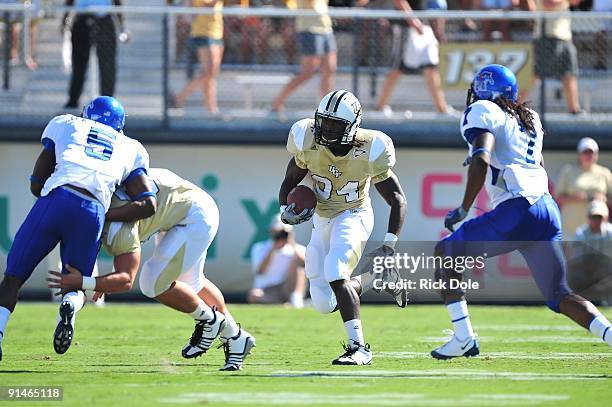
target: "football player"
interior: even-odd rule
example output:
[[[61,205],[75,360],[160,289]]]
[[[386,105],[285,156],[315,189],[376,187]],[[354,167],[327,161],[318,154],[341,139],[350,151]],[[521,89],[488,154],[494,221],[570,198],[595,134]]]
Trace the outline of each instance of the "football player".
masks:
[[[82,117],[63,115],[53,118],[46,127],[42,135],[43,150],[38,157],[30,181],[30,189],[34,196],[39,197],[16,234],[14,242],[8,255],[5,275],[0,287],[0,346],[10,314],[15,308],[19,290],[45,256],[59,243],[64,273],[69,265],[79,268],[85,277],[84,289],[90,288],[90,278],[100,245],[100,239],[107,210],[117,185],[123,184],[129,196],[143,209],[140,213],[143,218],[155,213],[155,200],[150,191],[146,178],[149,162],[148,154],[140,143],[124,135],[125,112],[121,104],[113,98],[104,96],[95,99],[83,109]],[[64,353],[72,341],[75,315],[82,307],[85,299],[83,291],[72,291],[65,293],[60,307],[58,324],[54,336],[54,350],[60,354]],[[117,220],[111,211],[106,218]]]
[[[544,132],[538,114],[523,104],[517,102],[518,89],[515,75],[507,67],[493,64],[484,67],[477,73],[468,92],[467,107],[461,119],[461,132],[469,147],[467,183],[462,204],[445,217],[445,226],[454,233],[437,244],[436,249],[438,255],[475,256],[485,253],[490,257],[517,250],[521,253],[528,265],[548,307],[555,312],[564,314],[612,346],[612,332],[609,321],[587,300],[571,292],[566,281],[566,261],[559,245],[562,238],[560,213],[557,205],[549,193],[547,173],[543,166],[542,148]],[[441,290],[455,331],[450,341],[430,353],[435,359],[446,359],[463,356],[476,356],[480,351],[472,328],[463,291],[449,289]],[[465,218],[484,184],[494,210],[463,223],[455,232],[453,227]],[[449,268],[436,271],[438,280],[462,279],[462,274]]]
[[[288,137],[287,148],[293,158],[289,161],[284,180],[280,188],[281,218],[287,224],[297,224],[307,221],[313,216],[313,227],[310,241],[306,249],[305,270],[310,283],[310,293],[314,307],[321,313],[330,313],[339,309],[349,338],[344,354],[333,360],[331,364],[346,365],[362,365],[371,363],[372,353],[365,341],[360,318],[360,295],[366,288],[358,278],[350,277],[360,259],[364,245],[369,239],[373,226],[374,218],[369,195],[369,187],[372,182],[391,208],[387,232],[382,246],[374,252],[373,256],[392,255],[405,217],[406,201],[398,179],[391,169],[395,164],[395,153],[392,140],[382,132],[360,128],[362,109],[359,101],[350,91],[338,90],[324,96],[315,113],[315,119],[302,119],[292,126]],[[308,173],[314,182],[317,199],[316,211],[304,209],[300,214],[294,212],[295,204],[287,205],[287,194],[303,180]]]
[[[203,272],[207,251],[217,232],[219,221],[219,212],[214,200],[203,190],[166,169],[152,168],[149,172],[149,179],[157,201],[157,211],[153,216],[133,223],[129,219],[139,219],[142,207],[133,204],[123,189],[117,189],[110,206],[122,214],[123,222],[112,222],[105,225],[102,240],[106,250],[114,257],[114,273],[95,278],[95,291],[99,293],[121,292],[131,289],[141,262],[141,243],[156,235],[156,244],[152,257],[144,262],[139,279],[141,293],[169,307],[192,316],[196,322],[195,329],[191,338],[181,351],[184,358],[195,358],[207,352],[219,335],[227,358],[221,370],[239,370],[255,342],[253,336],[239,327],[227,309],[222,293],[212,282],[205,278]],[[81,289],[83,280],[78,269],[69,274],[63,274],[51,271],[50,287]]]

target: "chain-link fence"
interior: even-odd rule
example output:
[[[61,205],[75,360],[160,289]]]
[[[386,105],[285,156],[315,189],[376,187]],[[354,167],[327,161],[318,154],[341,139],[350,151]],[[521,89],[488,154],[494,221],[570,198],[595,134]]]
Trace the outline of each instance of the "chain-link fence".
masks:
[[[612,13],[571,12],[559,13],[488,11],[419,11],[410,16],[395,10],[336,8],[320,11],[288,8],[280,1],[261,2],[260,7],[221,6],[191,8],[166,6],[164,1],[130,0],[122,7],[65,8],[59,0],[34,3],[4,0],[0,2],[1,73],[0,121],[28,120],[79,107],[97,94],[113,94],[125,104],[131,116],[159,126],[180,120],[196,123],[204,118],[269,117],[276,120],[280,113],[297,116],[313,110],[322,93],[331,86],[348,89],[358,94],[369,117],[395,120],[414,119],[455,120],[465,103],[465,92],[478,67],[493,62],[509,65],[517,74],[523,97],[530,100],[550,120],[575,120],[573,113],[589,120],[607,119],[612,113],[609,93],[612,88],[612,71],[608,67],[609,41],[607,32],[612,26]],[[297,88],[280,96],[288,83]],[[65,14],[69,13],[65,30],[61,29]]]

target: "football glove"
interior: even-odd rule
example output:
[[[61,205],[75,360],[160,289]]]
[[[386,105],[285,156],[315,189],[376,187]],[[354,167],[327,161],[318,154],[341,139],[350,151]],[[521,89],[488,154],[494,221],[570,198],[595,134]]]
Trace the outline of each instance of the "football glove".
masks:
[[[316,209],[309,209],[305,208],[301,213],[297,214],[294,212],[295,207],[295,203],[293,203],[284,207],[284,208],[281,214],[281,221],[286,224],[292,225],[296,225],[308,221],[313,215]]]
[[[444,222],[445,227],[454,233],[454,225],[463,220],[467,217],[468,212],[461,206],[460,206],[455,209],[449,212],[446,216]]]

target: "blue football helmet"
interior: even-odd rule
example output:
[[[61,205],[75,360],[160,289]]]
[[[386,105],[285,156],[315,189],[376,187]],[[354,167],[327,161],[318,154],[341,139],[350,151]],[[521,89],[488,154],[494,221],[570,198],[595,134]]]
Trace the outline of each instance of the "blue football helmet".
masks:
[[[111,127],[117,131],[122,131],[125,124],[125,112],[123,107],[119,101],[112,97],[106,96],[100,96],[91,101],[88,105],[85,106],[82,113],[82,117],[102,123]]]
[[[503,65],[495,64],[491,64],[485,66],[478,71],[475,76],[468,94],[468,105],[477,100],[488,100],[493,101],[499,97],[505,98],[514,102],[518,100],[518,87],[516,77],[512,71]]]

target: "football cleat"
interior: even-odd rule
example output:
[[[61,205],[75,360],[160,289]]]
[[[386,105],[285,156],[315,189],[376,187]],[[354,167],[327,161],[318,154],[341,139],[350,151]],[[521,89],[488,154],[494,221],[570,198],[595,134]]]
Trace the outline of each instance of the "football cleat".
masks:
[[[476,357],[479,353],[479,346],[475,335],[464,340],[460,340],[454,333],[448,342],[432,351],[431,356],[436,359],[445,360],[460,357]]]
[[[218,337],[225,324],[225,316],[216,310],[218,309],[213,305],[212,310],[214,316],[212,320],[200,320],[196,322],[194,331],[188,343],[182,348],[182,356],[187,359],[192,358],[196,358],[207,352],[216,338]]]
[[[372,360],[372,353],[370,350],[370,345],[368,344],[363,345],[353,342],[353,345],[343,345],[345,353],[341,355],[337,358],[332,361],[332,365],[367,365],[371,364]]]
[[[240,370],[245,358],[251,353],[251,349],[256,346],[255,338],[246,331],[240,329],[238,334],[231,338],[222,338],[222,344],[218,347],[223,347],[225,355],[225,365],[218,370],[222,371],[235,371]]]
[[[54,349],[57,354],[63,354],[70,348],[74,333],[74,329],[72,322],[75,312],[74,305],[69,301],[64,301],[60,306],[59,311],[60,321],[55,330],[53,343]]]

